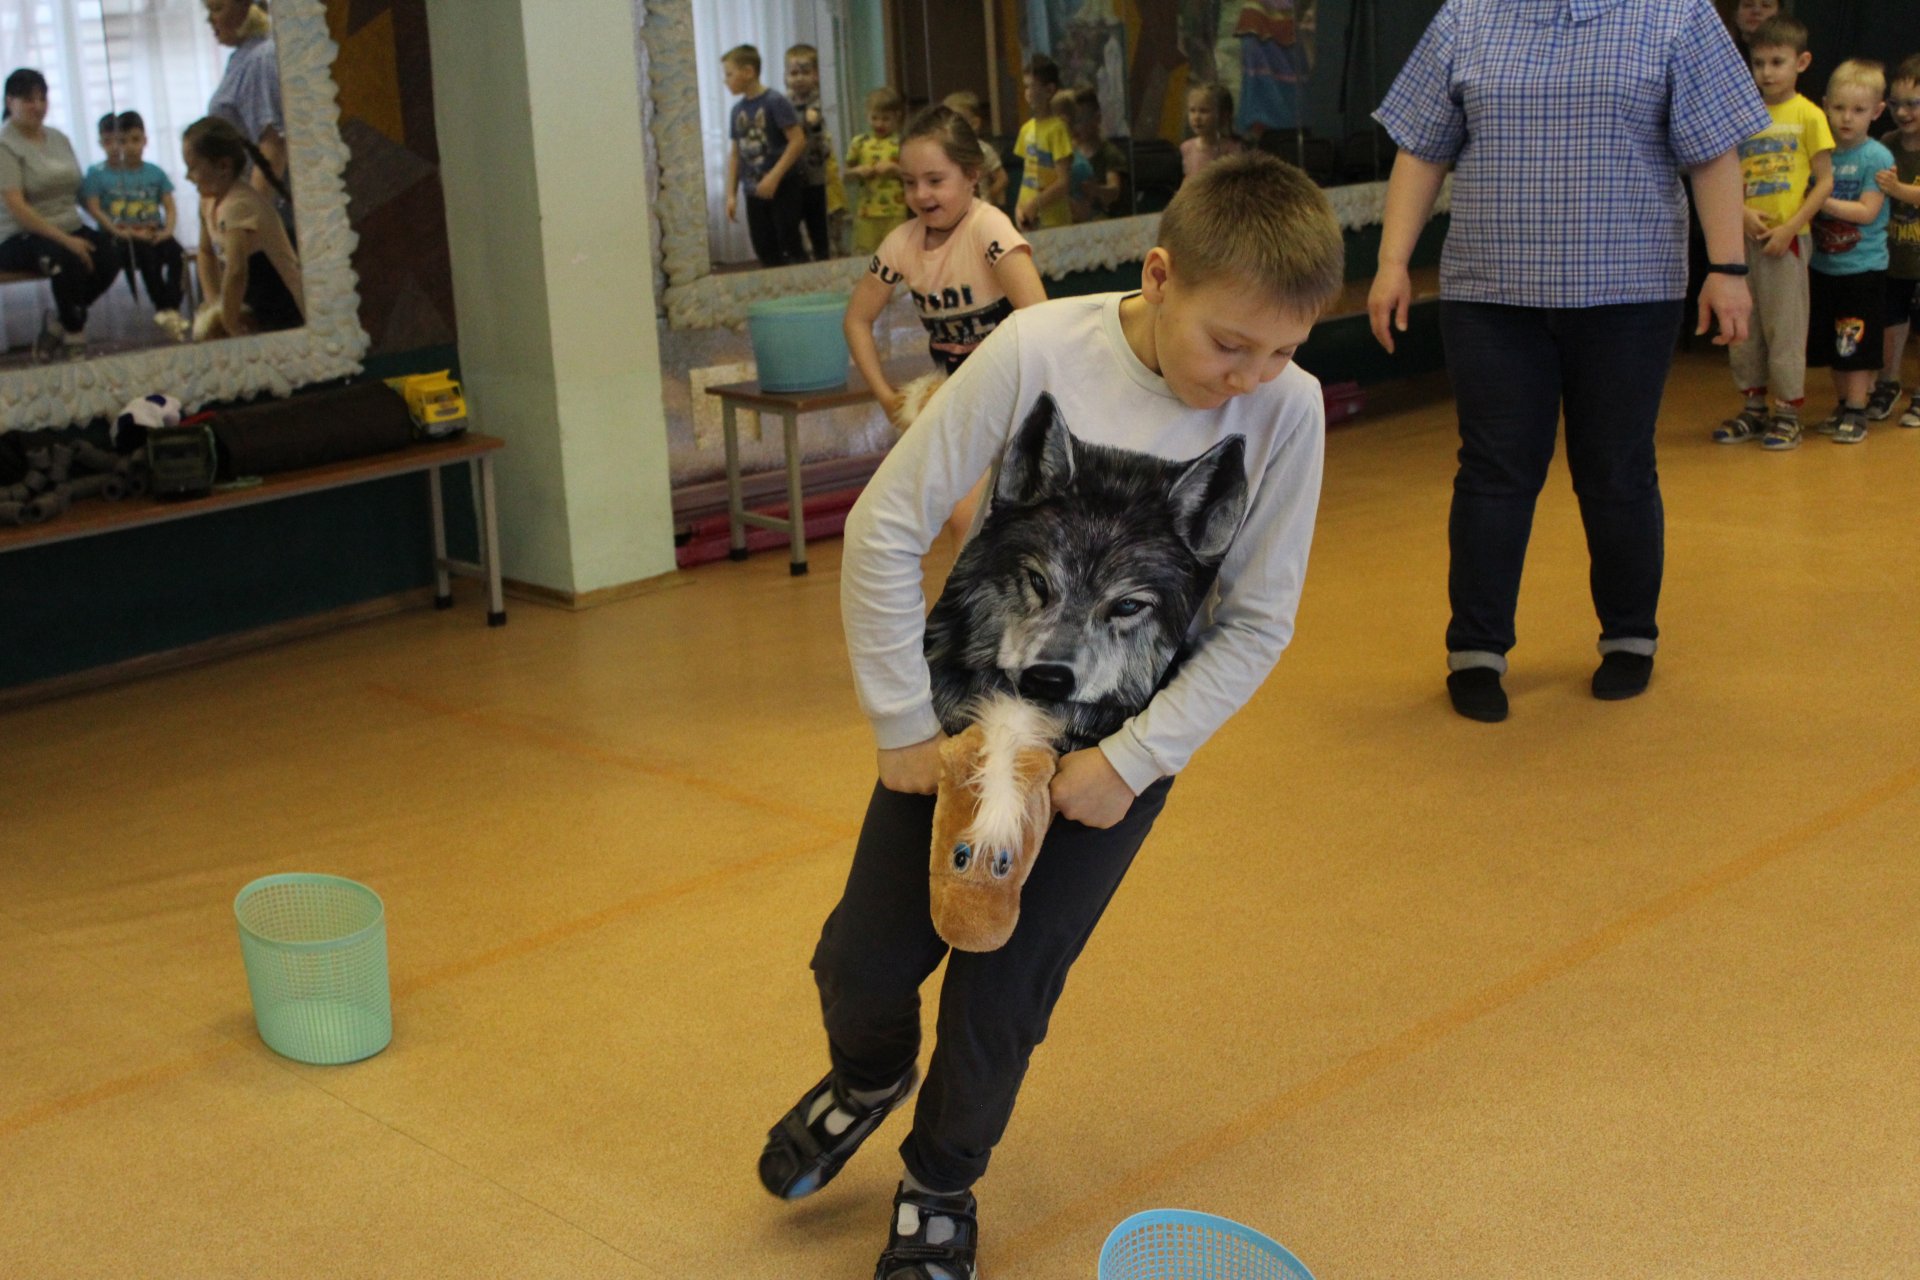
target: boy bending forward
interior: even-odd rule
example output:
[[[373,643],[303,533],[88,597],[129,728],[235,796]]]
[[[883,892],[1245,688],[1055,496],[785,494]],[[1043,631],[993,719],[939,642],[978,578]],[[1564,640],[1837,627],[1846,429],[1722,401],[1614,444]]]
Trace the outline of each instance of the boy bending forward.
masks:
[[[794,1199],[823,1187],[918,1080],[919,987],[947,953],[930,920],[928,862],[940,741],[966,727],[969,701],[988,690],[1016,690],[1066,726],[1052,796],[1057,815],[1024,887],[1018,927],[1001,950],[948,956],[934,1047],[916,1108],[878,1280],[972,1280],[977,1238],[973,1184],[983,1174],[1072,965],[1165,803],[1173,776],[1260,685],[1290,638],[1316,512],[1325,444],[1319,383],[1290,361],[1343,279],[1342,236],[1323,194],[1298,170],[1258,153],[1222,162],[1186,183],[1165,213],[1138,292],[1058,300],[1014,313],[939,391],[881,466],[847,521],[841,603],[858,696],[877,738],[879,774],[842,899],[826,921],[812,963],[821,997],[832,1069],[771,1130],[758,1170],[773,1194]],[[921,560],[956,504],[991,472],[990,495],[931,615],[923,613]]]

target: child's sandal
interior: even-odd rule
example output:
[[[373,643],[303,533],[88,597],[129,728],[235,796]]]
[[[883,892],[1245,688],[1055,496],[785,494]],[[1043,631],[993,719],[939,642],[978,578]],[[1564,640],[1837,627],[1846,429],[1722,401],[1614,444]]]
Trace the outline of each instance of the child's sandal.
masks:
[[[1712,441],[1724,444],[1737,443],[1758,438],[1765,433],[1767,425],[1764,417],[1749,410],[1740,413],[1722,422],[1712,433]]]
[[[903,1182],[895,1192],[889,1244],[877,1263],[873,1280],[976,1280],[975,1262],[977,1249],[977,1204],[970,1190],[950,1195],[911,1191]],[[952,1223],[953,1235],[937,1245],[927,1241],[930,1225],[938,1219]],[[911,1208],[911,1215],[903,1214],[903,1208]],[[903,1219],[911,1224],[903,1231]]]
[[[758,1165],[760,1179],[769,1192],[784,1199],[798,1199],[817,1191],[831,1180],[883,1119],[911,1094],[918,1080],[917,1068],[902,1078],[888,1097],[869,1107],[854,1101],[845,1094],[831,1072],[805,1094],[770,1131]],[[846,1129],[836,1134],[827,1131],[827,1120],[837,1110],[854,1117]],[[818,1101],[829,1092],[833,1098],[810,1125],[805,1118],[815,1111]]]

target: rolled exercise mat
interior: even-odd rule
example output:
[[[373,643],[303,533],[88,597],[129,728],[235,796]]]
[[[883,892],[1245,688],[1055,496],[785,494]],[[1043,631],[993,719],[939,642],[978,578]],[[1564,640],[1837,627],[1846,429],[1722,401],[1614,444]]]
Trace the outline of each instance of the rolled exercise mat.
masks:
[[[219,443],[220,476],[222,480],[308,468],[404,448],[411,443],[412,421],[403,398],[383,383],[375,381],[215,412],[207,420]]]

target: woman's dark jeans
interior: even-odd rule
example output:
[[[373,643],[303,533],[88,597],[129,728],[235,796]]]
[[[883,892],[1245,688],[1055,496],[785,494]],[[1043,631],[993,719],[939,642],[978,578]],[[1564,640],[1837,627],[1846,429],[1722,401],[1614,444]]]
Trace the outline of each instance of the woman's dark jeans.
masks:
[[[1554,451],[1557,422],[1564,408],[1568,464],[1587,536],[1591,589],[1604,647],[1653,653],[1664,552],[1664,516],[1655,460],[1655,425],[1684,307],[1676,301],[1551,310],[1448,300],[1441,303],[1442,336],[1457,403],[1461,445],[1449,526],[1451,619],[1445,639],[1450,654],[1472,657],[1455,665],[1500,665],[1515,642],[1515,608],[1535,506]]]
[[[79,257],[55,241],[25,232],[0,240],[0,271],[30,272],[48,276],[62,327],[75,334],[84,330],[89,306],[112,284],[117,275],[119,259],[111,243],[111,237],[85,225],[76,234],[93,245],[93,264],[90,270]]]

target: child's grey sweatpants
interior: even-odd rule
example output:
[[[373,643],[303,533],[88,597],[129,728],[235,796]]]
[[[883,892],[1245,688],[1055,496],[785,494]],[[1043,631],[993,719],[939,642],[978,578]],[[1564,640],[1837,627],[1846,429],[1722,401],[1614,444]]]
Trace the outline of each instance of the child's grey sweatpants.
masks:
[[[1796,403],[1804,399],[1807,337],[1809,320],[1809,267],[1812,237],[1804,231],[1797,239],[1795,251],[1776,257],[1766,256],[1761,245],[1750,240],[1747,245],[1748,283],[1754,305],[1748,340],[1730,346],[1731,367],[1736,386],[1743,391],[1764,386],[1774,401]]]

